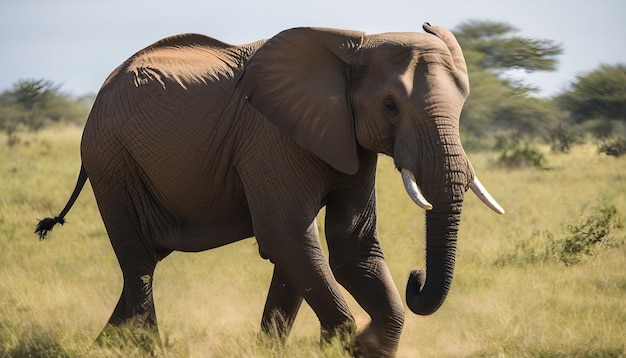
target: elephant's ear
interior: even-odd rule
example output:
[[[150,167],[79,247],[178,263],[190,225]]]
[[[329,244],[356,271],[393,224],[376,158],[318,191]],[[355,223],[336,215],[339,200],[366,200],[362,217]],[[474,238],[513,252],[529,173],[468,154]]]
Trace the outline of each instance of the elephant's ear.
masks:
[[[450,52],[456,68],[459,74],[457,78],[459,85],[465,91],[465,96],[469,96],[469,83],[468,72],[466,62],[462,52],[462,49],[454,35],[448,30],[440,26],[433,26],[427,22],[423,24],[423,29],[427,32],[439,37],[447,46]]]
[[[360,32],[315,28],[295,28],[280,33],[266,42],[250,59],[246,66],[238,85],[251,104],[279,128],[293,138],[300,145],[313,153],[336,169],[347,174],[354,174],[359,169],[357,147],[352,116],[348,98],[348,63],[360,47],[364,34]]]

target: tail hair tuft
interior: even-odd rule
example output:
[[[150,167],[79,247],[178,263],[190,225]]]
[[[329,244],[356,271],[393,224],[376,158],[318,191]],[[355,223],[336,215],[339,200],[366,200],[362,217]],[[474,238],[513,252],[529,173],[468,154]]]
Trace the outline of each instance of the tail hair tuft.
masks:
[[[53,218],[47,218],[40,220],[36,228],[34,233],[38,234],[40,241],[46,240],[48,232],[52,230],[57,223],[63,225],[66,221],[61,217],[55,217]]]

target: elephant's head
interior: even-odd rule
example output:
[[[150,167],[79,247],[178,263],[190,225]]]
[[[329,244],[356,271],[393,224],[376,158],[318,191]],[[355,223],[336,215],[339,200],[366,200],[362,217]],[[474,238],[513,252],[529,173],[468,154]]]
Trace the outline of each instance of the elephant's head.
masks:
[[[465,100],[469,93],[469,82],[466,65],[460,46],[452,34],[444,28],[424,24],[427,34],[411,33],[393,33],[369,35],[360,32],[326,29],[301,28],[284,31],[268,41],[249,60],[239,86],[252,105],[299,143],[341,172],[352,175],[358,171],[358,146],[370,151],[392,156],[401,173],[407,192],[417,205],[426,210],[427,271],[412,271],[407,288],[407,304],[413,312],[426,315],[435,312],[443,302],[451,284],[454,266],[457,236],[464,193],[469,187],[490,207],[498,213],[504,212],[480,184],[461,145],[459,133],[459,117]]]

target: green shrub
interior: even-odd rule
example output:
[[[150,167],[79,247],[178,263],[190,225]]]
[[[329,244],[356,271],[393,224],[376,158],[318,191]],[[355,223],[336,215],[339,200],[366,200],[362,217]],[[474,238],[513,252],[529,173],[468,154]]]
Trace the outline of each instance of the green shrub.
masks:
[[[552,152],[563,153],[569,153],[572,147],[576,144],[581,144],[584,142],[581,134],[577,131],[568,126],[566,126],[562,123],[558,123],[560,124],[555,128],[549,132],[549,137],[550,147]]]
[[[547,160],[544,154],[538,149],[527,143],[522,144],[519,134],[510,134],[508,135],[501,135],[496,137],[496,144],[494,149],[499,150],[501,153],[498,159],[497,164],[504,167],[511,168],[533,167],[541,169],[548,169]]]
[[[615,246],[616,241],[611,231],[614,229],[622,229],[623,225],[615,207],[612,205],[598,208],[589,216],[585,218],[583,217],[578,225],[568,225],[567,229],[570,235],[560,240],[552,241],[550,250],[558,254],[559,259],[567,266],[572,266],[580,263],[584,260],[585,256],[594,256],[599,249],[609,247]]]
[[[599,152],[605,154],[609,156],[613,156],[618,157],[626,153],[626,137],[615,137],[611,139],[603,140],[599,146]]]
[[[624,227],[615,205],[606,205],[601,207],[594,208],[590,215],[583,215],[577,225],[565,225],[565,232],[561,238],[549,230],[535,232],[530,239],[518,242],[512,252],[501,256],[495,262],[496,266],[515,265],[523,266],[530,264],[560,261],[568,267],[583,263],[586,258],[597,254],[600,249],[614,247],[621,244],[615,238],[613,231]]]
[[[526,146],[522,148],[515,148],[514,150],[502,152],[498,160],[498,163],[503,166],[511,168],[512,167],[516,168],[523,167],[533,167],[541,169],[547,169],[547,160],[542,152],[535,148],[530,146]]]

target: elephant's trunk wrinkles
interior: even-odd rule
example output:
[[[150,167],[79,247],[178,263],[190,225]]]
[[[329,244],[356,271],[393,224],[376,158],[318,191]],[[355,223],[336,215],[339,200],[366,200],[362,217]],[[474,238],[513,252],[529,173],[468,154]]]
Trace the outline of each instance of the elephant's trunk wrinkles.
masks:
[[[451,286],[455,262],[456,246],[461,210],[465,191],[473,177],[473,170],[460,145],[458,135],[454,135],[456,129],[441,124],[437,128],[441,144],[440,153],[427,148],[418,153],[431,153],[427,156],[419,155],[415,159],[415,163],[420,163],[421,167],[411,167],[410,160],[399,160],[402,175],[408,195],[421,207],[426,209],[426,271],[411,271],[406,290],[406,299],[409,309],[416,314],[427,315],[434,313],[443,303]]]
[[[409,277],[406,290],[406,298],[409,309],[416,314],[427,315],[434,313],[443,303],[451,286],[455,262],[455,256],[461,204],[460,202],[448,211],[441,211],[436,208],[426,213],[426,272],[419,270],[412,271]]]

